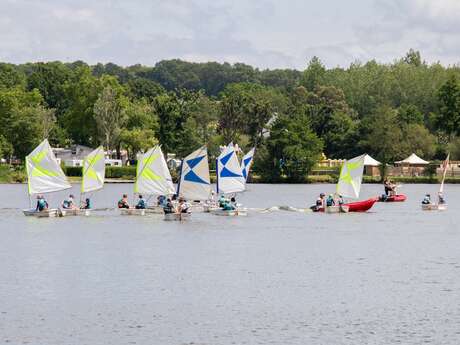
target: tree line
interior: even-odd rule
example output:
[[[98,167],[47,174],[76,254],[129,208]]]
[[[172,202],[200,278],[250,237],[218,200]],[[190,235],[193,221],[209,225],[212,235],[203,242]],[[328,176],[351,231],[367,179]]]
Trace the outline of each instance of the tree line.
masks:
[[[274,180],[284,177],[293,180],[303,178],[324,153],[329,158],[348,158],[367,152],[384,163],[403,158],[413,152],[427,159],[443,159],[449,150],[453,159],[460,159],[460,67],[425,63],[417,51],[410,50],[405,56],[386,65],[373,61],[364,63],[356,62],[345,68],[326,68],[317,56],[310,60],[303,71],[289,69],[261,70],[244,64],[194,63],[177,60],[162,61],[151,67],[138,65],[123,67],[110,63],[91,66],[81,61],[70,63],[55,62],[19,64],[0,63],[0,156],[23,158],[45,137],[56,147],[80,144],[94,147],[101,144],[111,150],[127,150],[132,159],[136,153],[159,143],[164,151],[182,157],[201,145],[207,144],[211,157],[218,154],[220,145],[235,141],[245,150],[257,146],[255,169],[266,178]]]

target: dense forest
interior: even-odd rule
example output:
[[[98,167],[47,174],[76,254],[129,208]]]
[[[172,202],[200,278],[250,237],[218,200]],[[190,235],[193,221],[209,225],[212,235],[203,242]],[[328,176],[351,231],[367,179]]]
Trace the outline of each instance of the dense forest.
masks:
[[[126,149],[131,156],[157,143],[161,144],[164,152],[176,153],[180,158],[206,143],[212,156],[217,154],[219,145],[234,141],[244,149],[257,145],[256,168],[262,175],[273,179],[283,176],[293,180],[306,174],[324,153],[329,158],[348,158],[366,152],[383,162],[392,162],[414,152],[426,159],[442,159],[449,150],[453,159],[460,159],[460,67],[425,63],[418,52],[412,50],[389,65],[374,61],[353,63],[346,68],[326,68],[316,56],[307,63],[305,70],[260,70],[244,64],[192,63],[179,60],[162,61],[151,67],[136,65],[124,68],[111,63],[91,66],[81,61],[70,63],[53,62],[19,64],[0,63],[0,157],[24,157],[42,138],[48,138],[54,147],[80,144],[94,147],[100,144],[112,150]]]

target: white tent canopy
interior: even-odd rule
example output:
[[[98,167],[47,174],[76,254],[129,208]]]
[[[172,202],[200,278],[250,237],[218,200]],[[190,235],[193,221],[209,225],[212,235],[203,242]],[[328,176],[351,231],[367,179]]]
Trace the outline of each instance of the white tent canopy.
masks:
[[[380,162],[376,160],[372,157],[367,154],[366,154],[364,158],[364,166],[380,166],[381,164]]]
[[[395,162],[397,164],[420,165],[428,165],[429,163],[430,162],[426,161],[419,157],[414,153],[413,152],[410,156],[405,159],[404,160]]]

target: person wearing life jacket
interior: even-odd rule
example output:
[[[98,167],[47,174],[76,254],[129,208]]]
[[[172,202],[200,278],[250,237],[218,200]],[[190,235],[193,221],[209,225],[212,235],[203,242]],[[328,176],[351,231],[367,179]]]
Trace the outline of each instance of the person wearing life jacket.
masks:
[[[327,199],[326,202],[326,206],[331,207],[329,206],[333,206],[335,205],[335,201],[332,194],[330,194]]]
[[[430,205],[431,203],[431,198],[430,194],[426,194],[423,200],[422,199],[422,204],[425,205]]]
[[[123,194],[122,199],[121,198],[118,202],[118,208],[124,208],[129,209],[130,207],[128,200],[128,198],[127,194]]]
[[[218,202],[219,207],[223,208],[225,203],[227,202],[227,200],[223,194],[222,194],[219,199]]]
[[[139,195],[138,203],[136,204],[135,208],[138,209],[144,209],[146,208],[146,204],[145,200],[144,200],[142,195]]]
[[[183,198],[179,198],[179,200],[178,209],[179,213],[187,213],[189,212],[190,204]]]
[[[84,202],[82,202],[81,209],[91,209],[91,203],[90,198],[86,198]]]
[[[165,197],[167,196],[161,195],[157,197],[157,202],[158,206],[163,206],[166,202],[167,198]]]
[[[169,198],[167,198],[165,205],[164,203],[163,210],[165,214],[168,214],[175,213],[175,208],[173,203],[171,199]]]
[[[65,209],[74,209],[75,207],[74,201],[74,197],[71,193],[69,196],[69,197],[62,202],[62,208]]]
[[[40,211],[39,212],[47,210],[49,206],[43,195],[37,195],[37,200],[36,211]]]
[[[227,200],[225,200],[222,207],[224,209],[222,210],[228,211],[232,211],[236,209],[235,206],[231,205],[233,204]]]

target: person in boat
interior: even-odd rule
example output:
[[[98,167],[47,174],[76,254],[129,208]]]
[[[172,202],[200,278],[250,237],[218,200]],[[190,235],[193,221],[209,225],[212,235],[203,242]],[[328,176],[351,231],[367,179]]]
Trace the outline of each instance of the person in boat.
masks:
[[[91,209],[91,203],[90,198],[86,198],[84,202],[82,202],[81,209]]]
[[[316,200],[316,201],[315,205],[311,206],[310,209],[315,212],[319,212],[320,210],[324,208],[325,202],[325,195],[324,193],[320,193],[319,197]]]
[[[326,206],[330,207],[331,206],[335,206],[335,202],[334,198],[332,194],[330,194],[327,199],[326,202]]]
[[[122,199],[121,198],[118,202],[118,208],[124,208],[129,209],[130,207],[128,200],[128,198],[127,194],[123,194]]]
[[[163,206],[166,202],[166,198],[167,200],[166,196],[162,195],[161,195],[157,197],[157,205],[159,206]]]
[[[337,202],[339,205],[343,205],[344,203],[343,197],[340,195],[339,194],[337,201]]]
[[[144,196],[140,195],[139,196],[138,202],[135,207],[137,209],[145,209],[146,207],[146,202],[143,197]]]
[[[190,204],[183,198],[179,198],[178,211],[180,213],[187,213],[189,212]]]
[[[422,204],[425,205],[430,205],[431,203],[431,198],[430,194],[426,194],[423,200],[422,199]]]
[[[446,204],[446,201],[444,197],[442,192],[439,192],[438,195],[438,203],[439,205],[443,205]]]
[[[219,199],[218,202],[219,207],[223,208],[225,203],[228,201],[223,194],[222,194]]]
[[[222,209],[225,211],[232,211],[236,209],[236,208],[230,201],[226,200],[225,200],[223,204]]]
[[[63,209],[72,209],[76,208],[74,201],[74,197],[71,193],[68,198],[63,201],[62,206]]]
[[[165,205],[163,206],[163,210],[165,214],[170,214],[175,213],[175,208],[173,203],[171,199],[172,198],[167,198]]]
[[[230,200],[230,204],[235,208],[233,209],[237,209],[237,205],[238,207],[236,200],[235,196],[234,198],[233,196]]]
[[[49,208],[48,204],[43,195],[37,195],[37,200],[36,211],[41,212],[46,210]]]

